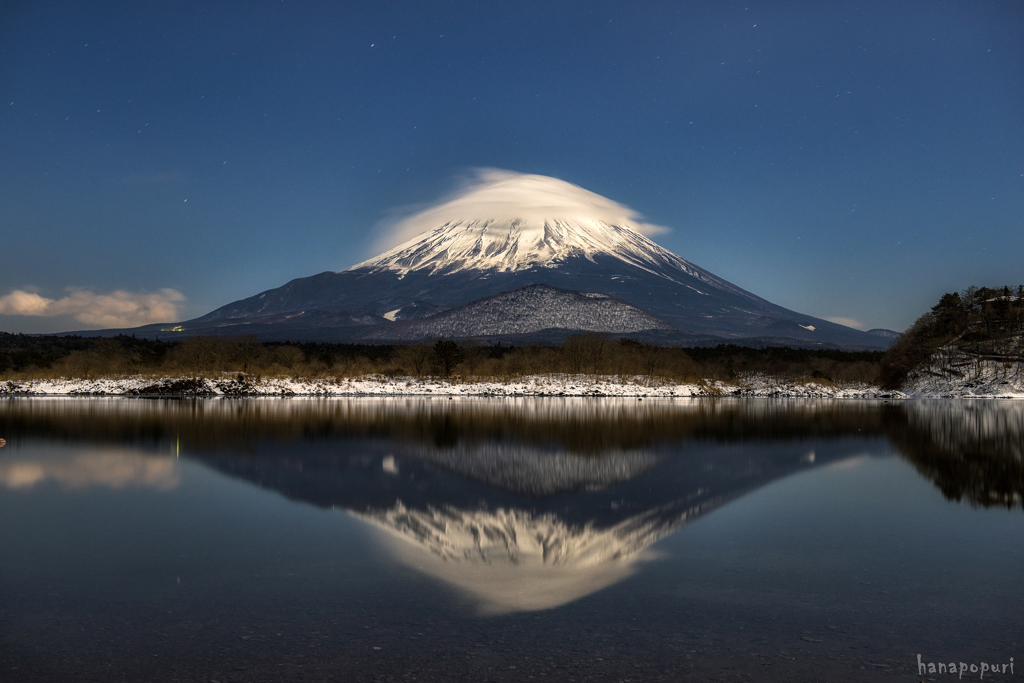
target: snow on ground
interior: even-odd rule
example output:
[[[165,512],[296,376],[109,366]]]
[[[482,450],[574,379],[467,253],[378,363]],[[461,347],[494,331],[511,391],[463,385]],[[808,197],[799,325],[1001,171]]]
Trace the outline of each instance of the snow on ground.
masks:
[[[345,379],[316,379],[262,378],[257,381],[228,376],[221,379],[128,377],[90,380],[72,379],[25,380],[0,382],[0,395],[200,395],[223,396],[529,396],[614,396],[659,398],[709,396],[752,396],[855,398],[899,397],[900,394],[867,385],[849,385],[840,387],[822,384],[789,382],[758,375],[745,376],[735,383],[716,382],[678,383],[656,380],[646,377],[630,377],[552,374],[521,377],[511,381],[448,381],[441,379],[373,376]]]
[[[791,381],[759,374],[742,375],[734,391],[724,393],[732,393],[736,395],[754,397],[793,397],[862,398],[901,398],[901,393],[885,390],[880,387],[862,383],[846,383],[839,385],[825,384],[812,382],[806,383]]]
[[[972,357],[965,354],[944,355],[937,353],[930,364],[920,367],[911,373],[904,389],[905,393],[914,398],[927,397],[960,398],[980,397],[993,398],[1024,398],[1024,370],[1017,364]]]

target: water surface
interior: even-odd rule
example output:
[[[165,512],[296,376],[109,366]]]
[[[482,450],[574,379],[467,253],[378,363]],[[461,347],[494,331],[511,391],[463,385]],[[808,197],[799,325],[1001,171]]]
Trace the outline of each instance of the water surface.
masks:
[[[822,400],[448,399],[9,399],[0,399],[0,540],[0,670],[3,680],[178,680],[185,681],[368,680],[918,680],[917,661],[1020,662],[1024,626],[1024,465],[1024,402],[941,401],[898,403]]]

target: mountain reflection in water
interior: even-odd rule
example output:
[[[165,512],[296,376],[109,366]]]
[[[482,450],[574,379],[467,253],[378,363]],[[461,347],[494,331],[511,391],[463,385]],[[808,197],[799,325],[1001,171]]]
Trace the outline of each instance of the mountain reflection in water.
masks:
[[[592,593],[631,574],[654,542],[712,510],[774,480],[802,470],[847,461],[864,453],[867,440],[887,440],[949,498],[983,506],[1021,507],[1024,488],[1024,402],[991,401],[875,402],[871,401],[708,399],[677,401],[637,401],[633,399],[229,399],[201,400],[11,398],[0,401],[0,432],[14,447],[25,440],[52,440],[106,447],[106,458],[40,463],[0,460],[0,482],[13,487],[52,477],[71,485],[94,480],[109,486],[140,481],[154,486],[173,486],[174,476],[165,454],[173,450],[226,474],[319,507],[345,510],[372,526],[397,559],[468,593],[488,613],[550,608]],[[126,447],[153,454],[127,464],[111,455]]]

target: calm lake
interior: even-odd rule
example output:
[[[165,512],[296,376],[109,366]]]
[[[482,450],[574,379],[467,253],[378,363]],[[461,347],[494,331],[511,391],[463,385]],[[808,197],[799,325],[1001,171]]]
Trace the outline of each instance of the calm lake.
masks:
[[[763,399],[256,399],[0,398],[0,681],[656,681],[709,680],[798,681],[959,680],[959,674],[920,672],[917,661],[968,666],[962,679],[1009,681],[1024,675],[1024,401],[860,401]]]

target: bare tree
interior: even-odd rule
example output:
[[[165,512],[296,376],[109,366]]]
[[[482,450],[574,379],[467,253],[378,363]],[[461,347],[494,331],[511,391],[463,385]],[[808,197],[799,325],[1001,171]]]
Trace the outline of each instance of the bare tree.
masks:
[[[453,369],[463,361],[465,354],[462,348],[455,342],[448,340],[437,340],[433,347],[433,355],[435,362],[445,377],[449,377]]]
[[[405,367],[411,369],[415,376],[420,377],[425,373],[428,363],[432,357],[433,351],[432,347],[424,344],[402,347],[399,352],[397,360]]]

